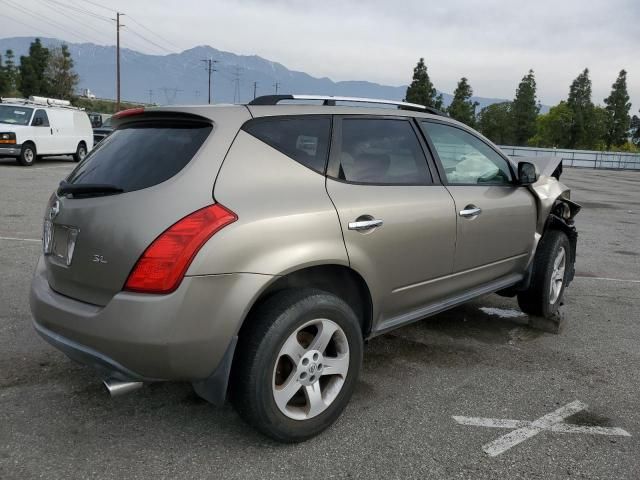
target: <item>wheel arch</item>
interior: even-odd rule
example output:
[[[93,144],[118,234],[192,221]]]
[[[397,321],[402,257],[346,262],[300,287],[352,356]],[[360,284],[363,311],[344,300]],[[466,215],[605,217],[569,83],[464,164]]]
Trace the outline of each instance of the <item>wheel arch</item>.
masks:
[[[308,266],[297,269],[280,276],[274,277],[273,281],[269,283],[256,295],[255,299],[242,320],[237,334],[240,339],[250,330],[252,314],[258,306],[274,294],[283,290],[297,288],[314,288],[326,291],[335,295],[343,300],[353,308],[354,312],[360,321],[364,339],[368,337],[372,329],[373,317],[373,304],[369,287],[363,277],[351,267],[338,264],[319,264],[321,265]]]

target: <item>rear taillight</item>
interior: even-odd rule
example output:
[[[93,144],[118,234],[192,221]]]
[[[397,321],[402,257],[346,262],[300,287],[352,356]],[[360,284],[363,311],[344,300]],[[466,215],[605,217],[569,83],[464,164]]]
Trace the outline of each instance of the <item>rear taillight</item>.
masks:
[[[152,242],[139,259],[129,276],[123,288],[128,291],[147,293],[166,294],[175,290],[180,284],[188,268],[198,251],[211,236],[224,227],[237,220],[236,214],[217,203],[199,210],[185,217],[170,227]]]

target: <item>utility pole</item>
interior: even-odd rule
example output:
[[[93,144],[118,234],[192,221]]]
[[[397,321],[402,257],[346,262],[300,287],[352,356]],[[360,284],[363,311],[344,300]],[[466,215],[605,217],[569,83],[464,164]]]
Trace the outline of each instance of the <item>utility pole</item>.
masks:
[[[117,39],[116,44],[116,111],[120,111],[121,95],[120,65],[120,29],[125,26],[120,24],[120,17],[125,15],[119,12],[116,12],[116,35]]]
[[[205,68],[208,73],[208,104],[212,104],[212,76],[213,72],[217,71],[214,64],[219,62],[217,60],[213,60],[209,58],[210,59],[206,59],[200,60],[205,63]]]
[[[153,104],[153,90],[151,89],[148,90],[149,98],[149,104]]]
[[[276,96],[278,93],[278,91],[280,84],[279,82],[276,82],[274,83],[275,91]]]
[[[259,82],[255,81],[253,83],[253,97],[255,100],[256,96],[257,88],[258,83]]]

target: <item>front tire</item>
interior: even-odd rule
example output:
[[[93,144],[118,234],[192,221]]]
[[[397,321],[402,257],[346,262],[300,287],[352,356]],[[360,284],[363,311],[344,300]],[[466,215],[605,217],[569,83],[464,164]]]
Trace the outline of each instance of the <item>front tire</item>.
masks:
[[[518,303],[523,312],[532,315],[552,319],[557,317],[559,306],[561,305],[571,266],[571,246],[567,235],[558,230],[550,230],[542,238],[534,259],[531,281],[528,289],[518,293]]]
[[[251,329],[241,335],[232,382],[233,397],[236,408],[245,421],[266,435],[278,441],[290,443],[304,441],[320,433],[337,420],[348,402],[355,388],[362,361],[363,341],[359,321],[351,308],[341,299],[329,293],[313,289],[299,289],[277,293],[256,309],[250,320]]]
[[[31,166],[35,163],[37,156],[36,146],[30,143],[25,143],[22,147],[21,151],[17,159],[18,163],[23,166]]]
[[[83,160],[86,156],[88,152],[87,153],[87,148],[84,142],[80,142],[77,147],[76,153],[72,155],[75,162],[79,162]]]

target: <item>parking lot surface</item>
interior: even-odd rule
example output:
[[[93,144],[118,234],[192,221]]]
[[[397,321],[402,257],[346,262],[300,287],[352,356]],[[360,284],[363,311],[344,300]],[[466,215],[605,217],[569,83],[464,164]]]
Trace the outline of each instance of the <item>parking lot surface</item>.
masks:
[[[338,422],[320,436],[300,445],[279,445],[263,437],[244,424],[230,405],[217,409],[196,397],[188,383],[155,384],[112,400],[92,370],[75,364],[42,341],[32,329],[28,298],[31,273],[40,252],[41,219],[48,196],[75,164],[67,160],[45,160],[30,168],[17,167],[12,160],[0,160],[0,478],[223,478],[227,479],[302,478],[466,478],[471,479],[556,478],[640,479],[640,172],[566,169],[562,180],[573,190],[572,198],[584,206],[576,221],[580,232],[576,278],[567,292],[564,309],[568,325],[559,336],[530,329],[515,300],[492,295],[372,340],[365,348],[364,369],[355,395]],[[526,439],[491,457],[493,442],[517,428],[525,429]],[[502,428],[461,423],[459,416],[513,421]],[[560,427],[542,428],[536,421],[552,414]],[[627,435],[603,435],[621,428]],[[569,432],[575,426],[600,427]]]

